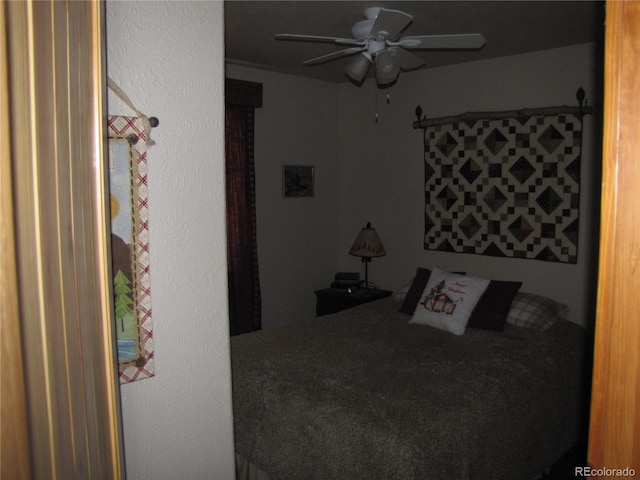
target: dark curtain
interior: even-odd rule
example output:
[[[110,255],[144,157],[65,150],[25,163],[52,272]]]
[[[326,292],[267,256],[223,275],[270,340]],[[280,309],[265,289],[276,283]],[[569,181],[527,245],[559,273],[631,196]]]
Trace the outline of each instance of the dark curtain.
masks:
[[[254,107],[247,106],[226,105],[225,127],[226,145],[226,159],[227,243],[229,299],[230,333],[234,335],[259,330],[261,326],[261,301],[257,255],[255,193],[255,176],[253,152],[254,118]]]

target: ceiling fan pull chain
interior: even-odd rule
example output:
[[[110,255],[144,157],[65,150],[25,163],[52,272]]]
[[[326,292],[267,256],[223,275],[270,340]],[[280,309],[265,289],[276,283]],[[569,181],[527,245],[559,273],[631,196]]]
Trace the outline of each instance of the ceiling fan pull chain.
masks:
[[[373,90],[374,94],[374,98],[375,114],[375,122],[378,123],[379,117],[378,109],[377,94],[377,87],[374,86]]]
[[[390,88],[388,83],[387,85],[386,100],[387,104],[390,104]]]

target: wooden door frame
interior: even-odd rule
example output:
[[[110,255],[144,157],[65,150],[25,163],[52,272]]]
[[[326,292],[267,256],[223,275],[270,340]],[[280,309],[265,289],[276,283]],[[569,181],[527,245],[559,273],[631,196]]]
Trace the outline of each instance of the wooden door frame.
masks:
[[[13,218],[13,184],[11,178],[11,154],[9,100],[9,81],[8,62],[0,60],[0,233],[0,328],[2,373],[1,377],[0,421],[2,426],[0,440],[0,477],[21,480],[31,478],[26,400],[23,357],[18,299],[18,275],[16,261],[15,234]],[[4,59],[8,58],[8,40],[3,27],[6,23],[6,2],[0,2],[0,57]]]
[[[104,34],[105,28],[104,3],[97,0],[82,1],[28,0],[0,3],[0,57],[2,161],[0,188],[2,193],[0,263],[2,270],[2,478],[101,478],[118,479],[124,476],[111,278],[107,168],[105,160],[106,119]]]
[[[618,0],[606,3],[605,66],[602,200],[599,271],[588,460],[594,469],[635,469],[636,474],[640,473],[640,225],[637,215],[640,210],[640,84],[640,1]],[[612,478],[605,470],[597,470]]]

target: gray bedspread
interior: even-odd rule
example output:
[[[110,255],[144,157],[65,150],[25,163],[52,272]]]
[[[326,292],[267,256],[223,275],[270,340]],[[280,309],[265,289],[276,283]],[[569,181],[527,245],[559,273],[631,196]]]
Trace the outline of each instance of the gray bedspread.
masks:
[[[270,480],[331,479],[351,480],[528,479],[545,470],[577,441],[582,413],[585,331],[575,324],[563,321],[544,333],[507,325],[502,333],[471,329],[460,337],[428,327],[412,324],[391,297],[360,307],[278,328],[233,337],[231,341],[236,452],[268,475]]]

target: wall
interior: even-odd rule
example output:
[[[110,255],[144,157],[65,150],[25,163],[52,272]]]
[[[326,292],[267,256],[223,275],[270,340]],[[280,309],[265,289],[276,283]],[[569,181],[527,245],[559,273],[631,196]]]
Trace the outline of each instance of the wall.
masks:
[[[227,302],[224,194],[223,55],[223,4],[219,2],[128,2],[107,3],[108,75],[120,85],[141,111],[159,118],[160,126],[152,131],[157,144],[148,151],[148,181],[151,282],[156,376],[121,386],[127,479],[203,479],[226,480],[234,478],[233,438]],[[110,93],[109,114],[133,115],[130,109]]]
[[[263,86],[263,107],[256,110],[255,153],[258,255],[262,300],[262,316],[263,328],[268,328],[315,316],[315,290],[328,286],[334,275],[338,261],[339,203],[339,155],[337,142],[339,127],[338,85],[229,64],[226,70],[226,77],[260,82]],[[283,198],[282,185],[282,168],[284,164],[314,165],[315,193],[313,198]]]
[[[434,265],[492,278],[525,281],[522,290],[548,295],[572,306],[571,321],[589,325],[593,318],[597,248],[600,164],[600,82],[602,65],[598,46],[590,44],[576,46],[401,74],[397,85],[389,89],[390,103],[385,102],[386,91],[380,90],[378,94],[379,123],[374,122],[373,82],[367,82],[360,90],[347,83],[341,86],[340,175],[342,181],[340,202],[347,206],[340,218],[340,269],[354,268],[353,258],[346,254],[359,227],[370,220],[381,237],[387,251],[387,257],[372,259],[370,279],[393,291],[411,279],[417,265],[427,267]],[[578,105],[574,95],[580,85],[585,89],[590,104],[595,104],[595,114],[584,118],[580,222],[578,263],[574,265],[423,250],[424,220],[424,176],[422,131],[412,129],[415,107],[420,104],[427,117],[434,118],[472,111],[489,111],[560,105]]]

